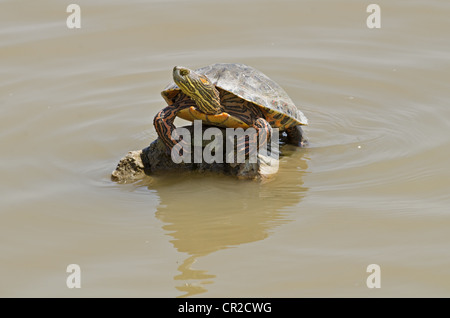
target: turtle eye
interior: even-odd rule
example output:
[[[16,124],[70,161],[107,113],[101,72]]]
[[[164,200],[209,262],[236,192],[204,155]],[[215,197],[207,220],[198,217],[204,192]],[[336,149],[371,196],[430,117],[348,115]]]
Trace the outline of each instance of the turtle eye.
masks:
[[[206,85],[209,85],[210,84],[209,81],[203,78],[200,78],[201,82]]]
[[[179,71],[181,76],[185,76],[189,74],[189,70],[187,69],[180,69],[180,71]]]

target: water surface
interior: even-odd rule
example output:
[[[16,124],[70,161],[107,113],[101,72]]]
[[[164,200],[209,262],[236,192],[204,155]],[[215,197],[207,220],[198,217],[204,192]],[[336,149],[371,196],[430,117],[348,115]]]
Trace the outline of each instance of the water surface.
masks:
[[[67,29],[66,2],[48,0],[38,1],[0,1],[0,59],[2,74],[0,81],[0,169],[2,177],[0,184],[0,296],[97,297],[101,296],[176,297],[191,296],[214,297],[387,297],[450,296],[450,195],[450,129],[449,85],[450,61],[450,4],[443,0],[377,1],[381,8],[381,29],[368,29],[366,5],[360,1],[118,1],[81,1],[81,29]],[[217,176],[180,176],[149,178],[133,184],[117,184],[110,181],[110,173],[127,151],[145,148],[156,136],[151,119],[165,104],[159,93],[171,79],[171,70],[175,64],[195,68],[218,62],[246,63],[262,71],[283,86],[311,123],[305,130],[311,143],[308,149],[285,148],[278,175],[270,182],[258,183]],[[68,289],[66,267],[73,263],[80,265],[82,289]],[[368,264],[381,266],[381,289],[369,289],[366,285]]]

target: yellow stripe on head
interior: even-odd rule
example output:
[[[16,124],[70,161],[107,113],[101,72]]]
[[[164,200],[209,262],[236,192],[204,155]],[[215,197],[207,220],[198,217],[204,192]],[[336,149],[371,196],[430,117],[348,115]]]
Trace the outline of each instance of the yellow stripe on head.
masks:
[[[216,114],[222,111],[221,109],[219,93],[215,87],[215,85],[211,83],[205,75],[199,74],[186,68],[180,67],[175,67],[173,73],[174,81],[182,91],[185,94],[194,100],[198,106],[199,110],[207,114]]]

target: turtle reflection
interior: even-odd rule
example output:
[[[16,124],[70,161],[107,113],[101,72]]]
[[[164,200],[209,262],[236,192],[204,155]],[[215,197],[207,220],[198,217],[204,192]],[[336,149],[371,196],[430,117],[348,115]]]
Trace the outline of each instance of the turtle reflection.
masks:
[[[284,150],[289,149],[294,152],[290,156],[281,157],[280,169],[276,177],[272,180],[264,183],[238,180],[230,177],[195,175],[191,174],[181,177],[159,178],[151,187],[157,191],[161,201],[155,216],[164,223],[163,229],[173,238],[171,242],[175,248],[187,256],[178,267],[180,273],[173,278],[181,283],[176,288],[183,292],[182,297],[203,293],[207,291],[207,285],[213,283],[214,275],[205,270],[193,268],[196,261],[201,257],[223,249],[261,240],[267,238],[274,229],[281,224],[289,222],[290,218],[287,208],[298,205],[307,191],[303,184],[302,177],[307,167],[304,151],[295,149],[291,146],[284,146]]]

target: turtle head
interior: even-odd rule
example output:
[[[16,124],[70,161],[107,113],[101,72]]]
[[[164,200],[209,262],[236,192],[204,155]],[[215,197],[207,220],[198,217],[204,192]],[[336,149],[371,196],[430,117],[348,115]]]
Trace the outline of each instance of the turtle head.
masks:
[[[195,101],[200,111],[207,114],[216,114],[221,112],[221,109],[219,93],[215,86],[205,75],[199,74],[194,71],[184,67],[179,66],[175,66],[173,70],[173,77],[174,81],[184,94],[185,94]]]

